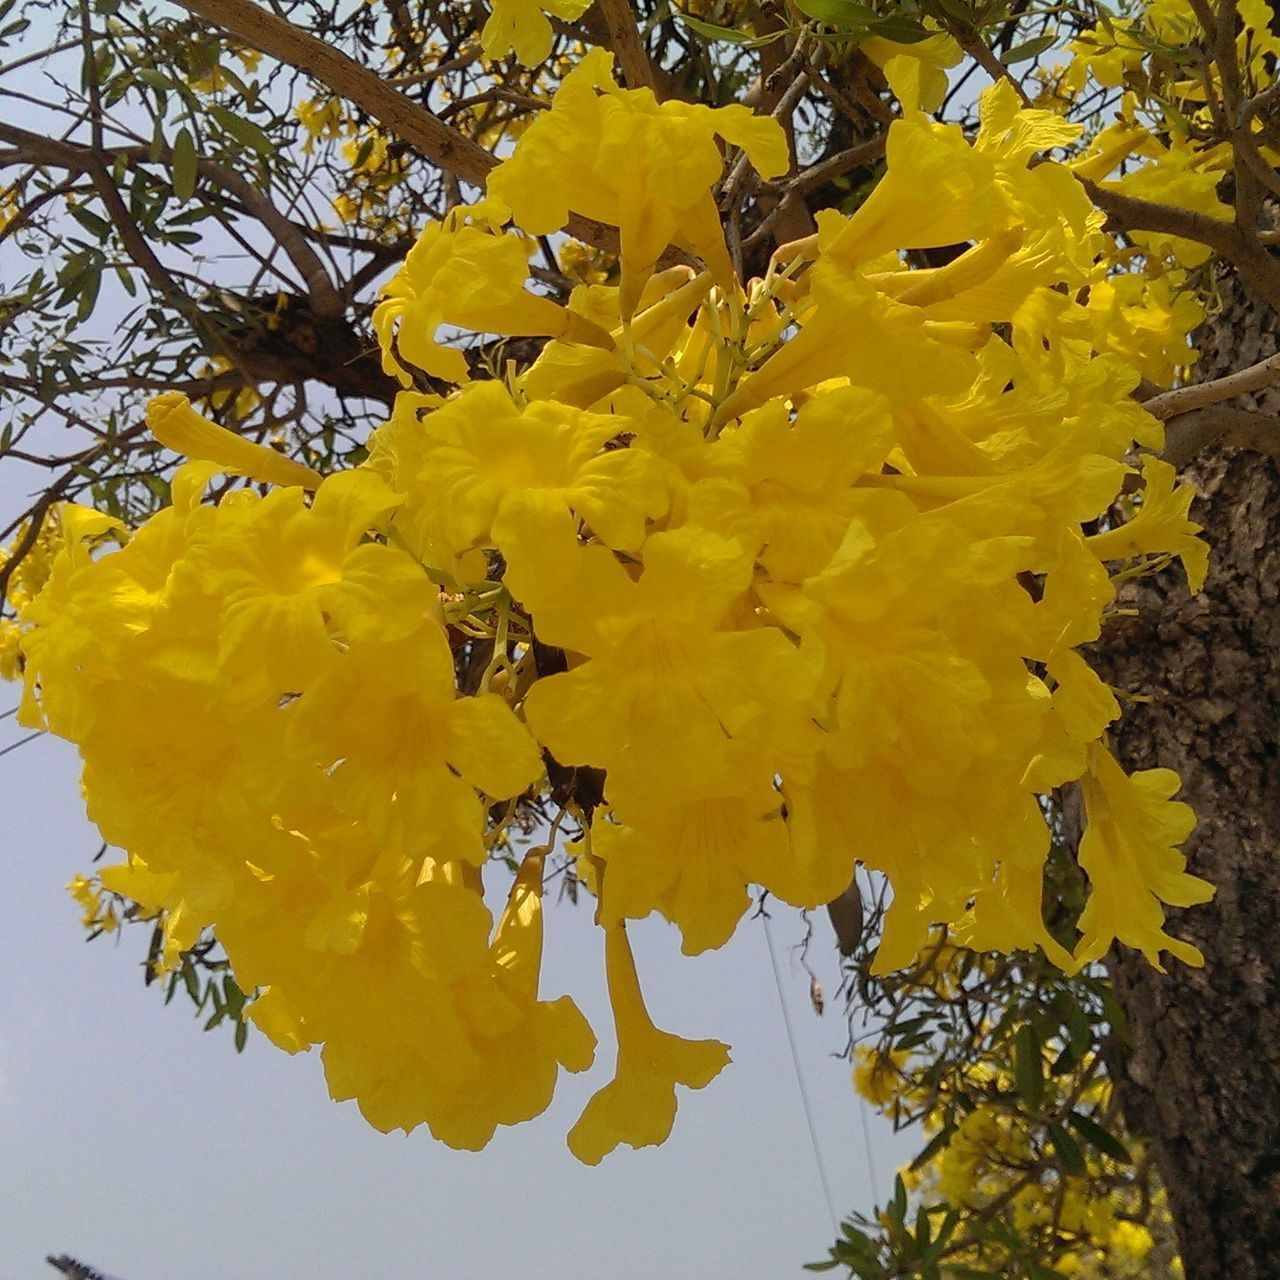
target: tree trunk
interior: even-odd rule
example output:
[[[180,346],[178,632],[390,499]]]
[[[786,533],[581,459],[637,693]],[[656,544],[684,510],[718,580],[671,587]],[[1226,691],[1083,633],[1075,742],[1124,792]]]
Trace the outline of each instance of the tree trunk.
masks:
[[[1117,1082],[1128,1125],[1150,1138],[1178,1231],[1187,1280],[1276,1280],[1280,1275],[1280,614],[1280,468],[1271,457],[1220,448],[1199,458],[1183,473],[1201,495],[1191,509],[1213,546],[1210,575],[1203,593],[1189,599],[1181,573],[1167,572],[1129,588],[1124,603],[1138,614],[1116,619],[1099,644],[1101,673],[1119,688],[1152,700],[1128,705],[1115,744],[1128,769],[1170,766],[1183,777],[1182,797],[1196,809],[1200,824],[1186,847],[1190,870],[1218,886],[1211,904],[1172,914],[1169,930],[1202,948],[1206,966],[1195,970],[1173,960],[1161,975],[1134,952],[1112,953],[1109,963],[1117,997],[1129,1020],[1134,1047]],[[1220,376],[1276,352],[1280,315],[1224,279],[1224,311],[1202,332],[1198,381]],[[1280,411],[1280,395],[1275,388],[1232,404]]]

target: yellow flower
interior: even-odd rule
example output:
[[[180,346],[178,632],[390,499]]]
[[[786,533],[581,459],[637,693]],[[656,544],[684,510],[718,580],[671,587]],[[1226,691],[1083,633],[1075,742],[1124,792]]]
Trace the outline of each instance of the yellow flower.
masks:
[[[900,1050],[889,1050],[887,1054],[870,1045],[859,1045],[856,1051],[853,1082],[858,1094],[878,1108],[883,1109],[902,1090],[901,1071],[909,1056],[908,1052]]]
[[[347,126],[341,100],[334,96],[323,100],[309,99],[298,102],[294,110],[307,135],[302,147],[302,153],[311,155],[317,139],[330,139],[342,136]]]
[[[677,784],[677,794],[624,774],[609,779],[608,789],[614,815],[629,825],[596,824],[593,850],[606,864],[609,889],[601,907],[601,922],[606,925],[625,918],[642,918],[657,908],[681,929],[684,954],[693,955],[726,943],[750,901],[746,886],[755,882],[772,888],[791,860],[787,829],[781,817],[782,798],[754,760],[742,752],[736,768],[721,759],[709,760],[704,774]]]
[[[15,220],[20,211],[17,188],[13,185],[0,190],[0,234],[4,233],[9,224]]]
[[[1185,859],[1175,848],[1188,837],[1196,822],[1190,806],[1170,799],[1180,784],[1176,775],[1167,769],[1144,770],[1127,777],[1105,746],[1090,747],[1089,769],[1082,781],[1087,824],[1079,849],[1079,861],[1089,878],[1092,891],[1079,921],[1082,937],[1075,953],[1079,964],[1099,959],[1116,939],[1141,950],[1157,970],[1162,949],[1188,964],[1201,965],[1204,959],[1196,947],[1165,934],[1163,904],[1186,907],[1209,901],[1215,891],[1209,883],[1185,872]]]
[[[321,478],[317,472],[264,446],[250,441],[212,422],[198,413],[184,394],[165,391],[148,402],[147,424],[152,434],[162,445],[188,457],[214,463],[224,470],[238,473],[266,483],[316,488]]]
[[[909,110],[917,109],[932,113],[938,110],[947,92],[948,80],[946,69],[955,66],[964,57],[961,48],[950,35],[939,33],[910,44],[903,44],[875,36],[861,41],[858,46],[863,55],[885,72],[896,93]]]
[[[758,558],[773,582],[800,582],[826,568],[856,510],[855,483],[861,476],[878,470],[892,447],[893,435],[888,402],[859,388],[845,387],[810,397],[791,423],[784,402],[774,399],[721,435],[707,457],[713,467],[743,484],[750,504],[750,519],[763,546]]]
[[[546,562],[527,555],[523,571],[507,582],[531,611],[538,634],[590,658],[570,671],[540,679],[525,697],[525,716],[532,730],[561,763],[591,765],[608,769],[617,783],[681,794],[686,783],[732,759],[735,739],[755,744],[754,769],[772,777],[768,744],[774,725],[803,700],[811,679],[790,641],[774,628],[721,629],[729,613],[751,584],[751,562],[734,542],[700,529],[688,527],[650,536],[644,547],[644,574],[634,583],[602,547],[559,553]]]
[[[563,81],[549,110],[533,121],[512,155],[489,174],[488,191],[509,205],[517,223],[532,234],[551,234],[566,225],[570,210],[621,229],[621,312],[625,319],[633,315],[645,282],[665,249],[673,243],[701,257],[723,289],[734,288],[734,276],[711,188],[724,168],[716,137],[741,148],[763,177],[776,177],[788,169],[789,155],[784,132],[773,119],[757,117],[740,104],[717,109],[678,101],[658,102],[650,89],[621,90],[611,76],[612,54],[598,48],[590,50]]]
[[[550,400],[519,406],[499,382],[474,383],[442,407],[424,417],[396,414],[370,444],[375,463],[388,462],[392,483],[409,496],[409,505],[425,515],[425,542],[447,556],[481,545],[498,545],[516,574],[530,557],[541,559],[542,527],[577,516],[608,546],[634,552],[643,542],[647,520],[665,513],[668,495],[652,458],[639,450],[610,447],[632,425],[622,416],[589,413]]]
[[[19,680],[22,674],[21,655],[21,646],[22,630],[17,623],[9,619],[0,619],[0,679],[11,681]]]
[[[617,1034],[617,1059],[614,1079],[594,1095],[568,1135],[569,1148],[580,1161],[595,1165],[622,1143],[637,1148],[663,1143],[669,1135],[677,1109],[675,1085],[698,1089],[708,1085],[730,1060],[728,1046],[716,1040],[689,1041],[657,1029],[648,1017],[624,924],[620,923],[606,930],[606,973]]]
[[[383,847],[419,862],[425,857],[483,863],[484,809],[477,790],[498,801],[517,795],[543,772],[537,746],[503,700],[493,693],[459,698],[454,687],[453,657],[439,623],[430,622],[396,643],[365,642],[352,647],[298,703],[293,725],[294,750],[329,773],[335,807],[363,823]]]
[[[1209,547],[1198,535],[1203,528],[1190,520],[1188,512],[1196,491],[1189,485],[1175,486],[1177,468],[1151,455],[1145,455],[1141,464],[1145,485],[1142,492],[1142,503],[1134,517],[1110,530],[1090,537],[1087,542],[1090,551],[1103,561],[1160,553],[1178,556],[1182,561],[1192,594],[1201,591],[1208,569]]]
[[[552,26],[546,15],[550,13],[567,22],[576,22],[590,6],[592,0],[490,0],[490,15],[480,35],[485,59],[498,59],[511,50],[525,67],[534,67],[546,60],[551,50],[553,34]]]
[[[551,1102],[559,1066],[576,1073],[587,1069],[594,1059],[595,1037],[575,1003],[566,995],[550,1002],[537,999],[543,945],[542,882],[545,849],[526,854],[490,949],[491,969],[483,988],[477,983],[466,984],[459,1001],[469,1021],[479,1069],[448,1094],[448,1104],[429,1118],[434,1135],[451,1146],[476,1151],[488,1143],[497,1125],[513,1125],[541,1114]]]
[[[298,692],[338,660],[338,640],[348,643],[374,633],[390,641],[412,633],[433,610],[435,592],[418,565],[400,549],[362,540],[371,524],[400,500],[366,470],[328,476],[308,507],[299,488],[276,489],[261,501],[249,493],[233,505],[224,504],[202,526],[170,589],[190,591],[189,600],[208,598],[217,609],[218,666],[228,680],[248,691]]]
[[[374,310],[373,320],[383,352],[383,369],[407,387],[413,381],[404,361],[450,382],[461,383],[469,378],[463,351],[437,344],[434,337],[441,324],[514,336],[559,335],[608,347],[611,339],[578,315],[524,289],[532,241],[493,229],[492,223],[505,221],[505,214],[491,201],[475,206],[461,206],[451,212],[443,223],[430,223],[408,254],[403,266],[382,289],[382,300]]]

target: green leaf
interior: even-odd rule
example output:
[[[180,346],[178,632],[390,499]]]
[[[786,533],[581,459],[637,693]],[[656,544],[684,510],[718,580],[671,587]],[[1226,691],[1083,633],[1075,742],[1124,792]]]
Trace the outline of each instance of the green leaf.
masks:
[[[888,41],[907,44],[919,42],[936,33],[929,30],[918,20],[898,14],[880,19],[870,24],[869,29],[872,34]]]
[[[194,141],[191,133],[185,126],[180,128],[173,144],[172,153],[172,174],[174,195],[180,203],[184,204],[192,198],[196,188],[198,158]]]
[[[1061,1050],[1050,1066],[1049,1071],[1050,1077],[1056,1078],[1065,1074],[1074,1068],[1081,1061],[1080,1056],[1074,1045],[1069,1042]]]
[[[1126,1146],[1115,1135],[1092,1119],[1074,1110],[1067,1115],[1067,1124],[1089,1143],[1100,1151],[1121,1163],[1132,1163],[1132,1157]]]
[[[222,128],[235,139],[255,152],[264,159],[271,159],[275,154],[275,148],[269,138],[256,123],[224,107],[214,104],[208,104],[209,112]]]
[[[761,37],[753,36],[747,33],[709,23],[681,12],[679,16],[682,23],[707,40],[728,42],[747,48],[755,48],[762,47],[773,42],[787,34],[786,30],[780,30]]]
[[[876,21],[877,15],[874,10],[850,0],[795,0],[796,7],[807,16],[842,30]]]
[[[1009,66],[1037,57],[1053,46],[1056,42],[1056,35],[1047,33],[1040,36],[1013,46],[1003,52],[1000,56],[1000,60],[1004,65]]]
[[[1044,1095],[1044,1078],[1040,1038],[1032,1024],[1024,1023],[1017,1031],[1014,1041],[1015,1058],[1014,1067],[1015,1081],[1018,1093],[1030,1110],[1036,1111],[1040,1108]]]
[[[67,210],[74,219],[100,241],[105,239],[110,235],[111,225],[106,219],[94,214],[87,209],[80,205],[67,205]]]
[[[91,315],[99,295],[101,283],[101,265],[96,263],[87,269],[81,283],[77,311],[77,320],[83,322]]]
[[[223,988],[226,1005],[230,1016],[240,1020],[245,1001],[245,995],[230,974],[226,974],[223,980]]]
[[[936,0],[937,7],[942,13],[956,21],[969,25],[973,23],[975,15],[972,5],[965,0]]]
[[[236,1023],[234,1039],[235,1048],[237,1053],[242,1052],[247,1041],[248,1028],[248,1024],[242,1021]]]
[[[904,1181],[900,1174],[895,1177],[894,1196],[886,1210],[886,1215],[891,1223],[899,1227],[904,1227],[907,1208],[907,1195]]]
[[[1065,1171],[1071,1174],[1083,1175],[1086,1170],[1083,1154],[1078,1144],[1060,1125],[1049,1124],[1047,1130],[1050,1142]]]
[[[1045,1267],[1030,1261],[1027,1265],[1027,1272],[1028,1280],[1063,1280],[1063,1273],[1053,1269]]]
[[[923,1167],[943,1148],[948,1144],[955,1131],[955,1126],[950,1124],[943,1127],[928,1143],[925,1147],[912,1161],[909,1168],[913,1172]]]
[[[1070,1038],[1070,1043],[1078,1059],[1082,1059],[1093,1043],[1093,1029],[1086,1010],[1075,1000],[1064,993],[1061,1008],[1064,1024]]]
[[[932,1242],[932,1227],[926,1207],[922,1205],[917,1210],[915,1229],[915,1236],[917,1247],[922,1251],[927,1250]]]
[[[136,79],[149,86],[160,91],[175,90],[179,87],[175,80],[152,67],[143,67],[136,69],[133,73]]]

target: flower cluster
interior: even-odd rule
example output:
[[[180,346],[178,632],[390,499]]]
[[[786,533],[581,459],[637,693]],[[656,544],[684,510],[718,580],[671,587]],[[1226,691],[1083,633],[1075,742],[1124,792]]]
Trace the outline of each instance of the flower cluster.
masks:
[[[786,902],[813,908],[843,891],[857,862],[888,876],[895,892],[877,962],[882,971],[909,963],[942,924],[970,948],[1040,948],[1065,968],[1101,954],[1114,940],[1196,961],[1194,949],[1163,932],[1164,907],[1205,900],[1176,847],[1193,821],[1166,770],[1125,776],[1104,741],[1120,705],[1078,651],[1099,635],[1113,572],[1180,557],[1196,590],[1207,562],[1169,468],[1151,458],[1134,518],[1106,517],[1130,472],[1128,450],[1160,443],[1160,426],[1133,401],[1143,326],[1101,342],[1094,299],[1112,244],[1073,173],[1043,156],[1075,135],[1054,113],[1025,109],[1005,84],[986,92],[976,141],[926,115],[911,60],[885,60],[905,111],[889,132],[886,178],[855,214],[822,213],[816,235],[780,250],[763,279],[739,283],[711,195],[727,144],[767,176],[787,166],[786,139],[772,120],[620,90],[599,51],[581,61],[491,178],[487,200],[428,228],[374,314],[386,368],[404,387],[361,468],[327,477],[208,423],[177,394],[152,403],[152,431],[191,459],[174,477],[171,505],[135,532],[73,506],[47,588],[24,609],[25,719],[79,745],[89,815],[129,860],[101,875],[104,886],[164,915],[168,961],[213,926],[259,1027],[290,1052],[321,1044],[329,1087],[383,1129],[427,1124],[445,1143],[470,1148],[548,1105],[558,1071],[589,1066],[595,1037],[571,1000],[541,998],[543,844],[526,853],[496,927],[482,897],[481,870],[495,849],[512,857],[511,815],[542,794],[572,818],[580,874],[596,896],[618,1041],[617,1069],[569,1135],[580,1159],[666,1138],[679,1085],[703,1087],[728,1060],[719,1041],[684,1041],[652,1026],[642,999],[625,923],[657,911],[676,924],[690,955],[726,942],[759,885]],[[1039,797],[1080,779],[1089,820],[1080,858],[1093,886],[1074,956],[1047,931],[1039,909],[1049,836]],[[528,236],[557,232],[574,212],[619,228],[621,284],[581,284],[564,306],[532,291],[526,276]],[[533,366],[502,381],[475,381],[442,327],[547,338]],[[215,470],[274,485],[201,501]],[[944,266],[919,267],[917,250],[969,245]],[[456,384],[448,396],[425,392],[419,371]]]

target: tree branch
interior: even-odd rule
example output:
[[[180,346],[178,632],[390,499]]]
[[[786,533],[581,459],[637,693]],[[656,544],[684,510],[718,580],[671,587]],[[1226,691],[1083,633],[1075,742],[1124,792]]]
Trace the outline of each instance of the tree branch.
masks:
[[[639,33],[629,0],[596,0],[596,6],[608,31],[609,46],[617,56],[627,87],[633,89],[648,87],[658,98],[662,96],[654,69]]]
[[[1276,354],[1244,369],[1208,382],[1158,393],[1143,402],[1143,409],[1163,421],[1168,421],[1182,414],[1225,401],[1242,394],[1259,390],[1280,381],[1280,354]]]
[[[497,160],[467,136],[440,121],[434,114],[390,86],[382,77],[328,44],[248,0],[176,0],[183,9],[230,33],[247,45],[318,80],[338,96],[357,105],[429,161],[481,190]],[[571,215],[567,228],[577,238],[614,252],[618,249],[617,231],[577,215]]]
[[[1280,263],[1271,257],[1260,242],[1256,232],[1191,210],[1128,196],[1104,188],[1086,178],[1079,178],[1096,207],[1108,215],[1108,229],[1126,231],[1152,231],[1192,240],[1212,249],[1234,266],[1243,280],[1272,306],[1280,311]]]
[[[448,169],[472,185],[483,189],[487,175],[497,161],[468,137],[440,122],[435,115],[387,85],[383,79],[345,54],[249,0],[177,0],[181,7],[232,34],[248,45],[319,80],[340,97],[353,102],[439,167]]]
[[[197,161],[197,169],[237,199],[271,234],[297,269],[308,291],[314,313],[318,316],[335,318],[345,310],[342,296],[335,288],[323,263],[292,222],[281,213],[264,194],[239,173],[217,162],[200,157]]]
[[[1180,469],[1208,448],[1219,446],[1229,446],[1268,455],[1280,462],[1280,417],[1249,410],[1214,405],[1181,414],[1167,422],[1165,445],[1160,456]]]

